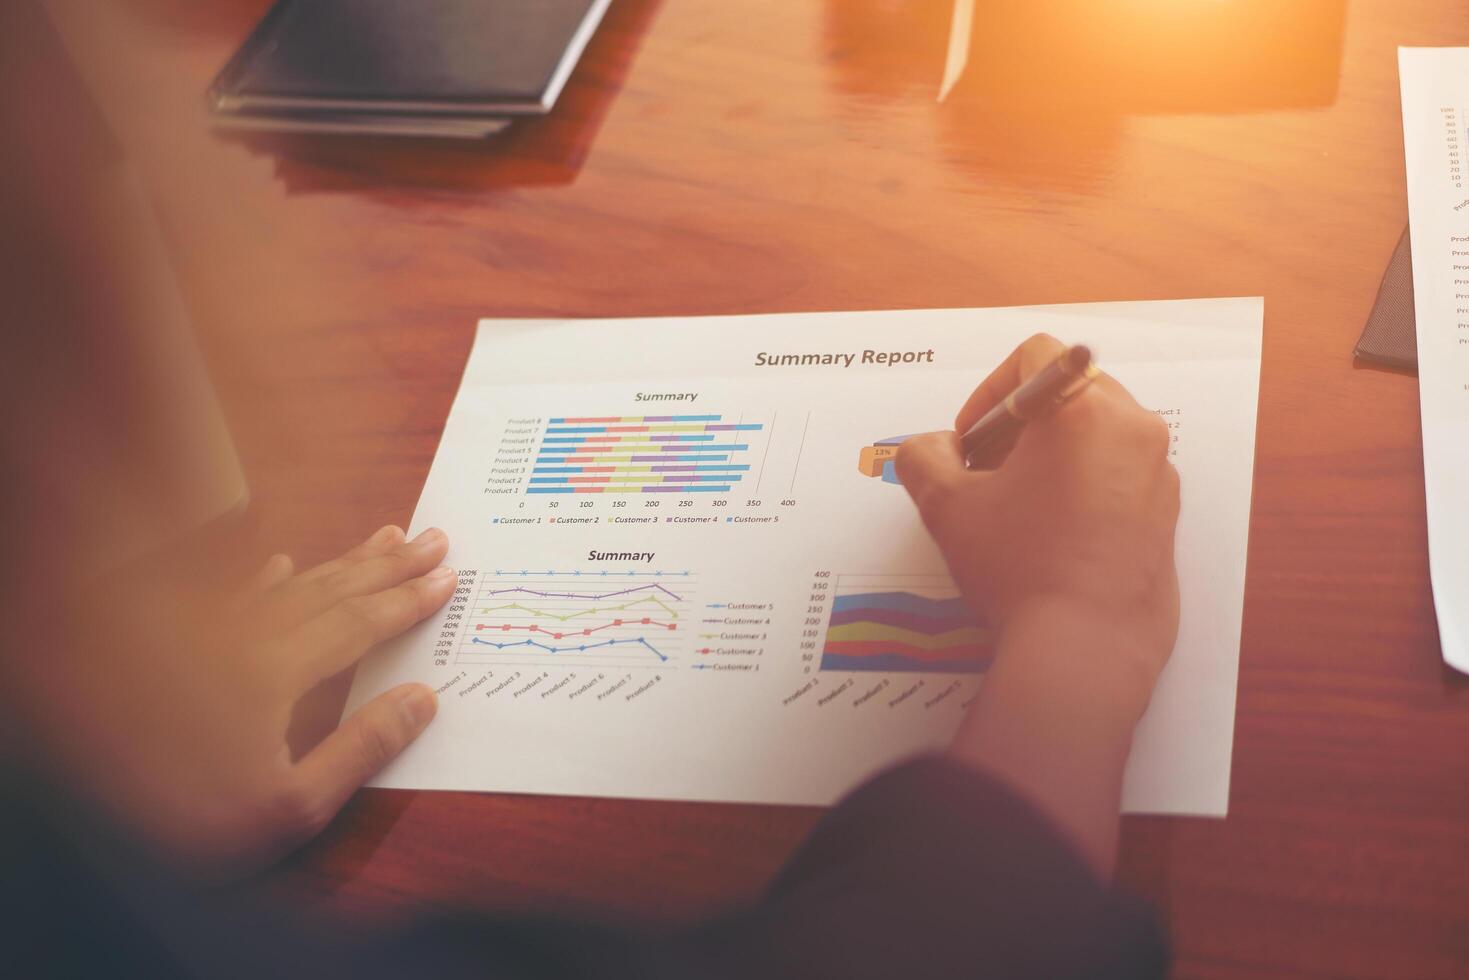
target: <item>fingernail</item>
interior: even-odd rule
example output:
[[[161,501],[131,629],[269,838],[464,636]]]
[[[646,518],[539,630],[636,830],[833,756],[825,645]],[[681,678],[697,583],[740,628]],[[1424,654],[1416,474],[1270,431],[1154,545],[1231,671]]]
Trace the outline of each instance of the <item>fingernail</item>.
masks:
[[[446,565],[442,565],[430,571],[425,577],[429,580],[437,582],[456,577],[455,570]]]
[[[413,540],[412,545],[420,547],[439,543],[447,537],[441,529],[435,528],[431,528],[424,531]]]
[[[433,690],[423,685],[412,685],[400,695],[397,703],[399,710],[403,712],[405,718],[414,729],[420,729],[435,717],[437,706],[437,698]]]

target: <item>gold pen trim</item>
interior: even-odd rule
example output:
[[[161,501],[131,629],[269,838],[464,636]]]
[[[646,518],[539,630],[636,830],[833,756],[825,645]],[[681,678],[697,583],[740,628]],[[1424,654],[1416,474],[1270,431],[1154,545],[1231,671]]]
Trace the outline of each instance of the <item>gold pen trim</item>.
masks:
[[[1093,362],[1066,388],[1061,392],[1057,399],[1058,404],[1069,400],[1078,394],[1093,382],[1102,373]]]

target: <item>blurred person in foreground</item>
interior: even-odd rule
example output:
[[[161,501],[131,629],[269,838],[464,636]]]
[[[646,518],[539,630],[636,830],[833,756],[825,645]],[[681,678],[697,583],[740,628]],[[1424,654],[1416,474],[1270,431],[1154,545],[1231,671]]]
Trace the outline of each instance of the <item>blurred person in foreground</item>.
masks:
[[[966,598],[996,630],[999,652],[950,751],[880,774],[833,809],[758,901],[700,925],[661,929],[542,918],[437,917],[365,934],[292,920],[289,909],[249,907],[215,889],[220,878],[257,871],[323,829],[356,789],[433,722],[435,695],[419,684],[388,691],[303,753],[287,737],[300,700],[381,643],[435,612],[455,587],[440,530],[412,539],[387,526],[338,559],[302,572],[277,555],[243,585],[223,591],[161,566],[101,566],[91,545],[102,522],[129,522],[127,508],[96,506],[111,488],[87,485],[93,451],[137,452],[124,425],[114,446],[76,445],[106,411],[80,383],[117,307],[95,299],[118,274],[109,252],[84,245],[119,219],[95,177],[116,163],[108,141],[81,133],[86,114],[37,113],[35,81],[65,69],[26,1],[0,15],[0,117],[18,137],[0,151],[7,295],[16,347],[4,366],[6,475],[5,650],[0,669],[0,903],[9,976],[358,977],[1150,977],[1166,972],[1166,946],[1149,910],[1112,887],[1122,774],[1135,728],[1176,639],[1179,603],[1173,553],[1180,492],[1162,424],[1105,375],[1049,419],[1031,425],[999,470],[968,471],[954,430],[910,439],[899,452],[898,472]],[[1053,338],[1030,339],[977,388],[955,421],[960,432],[1062,348]]]

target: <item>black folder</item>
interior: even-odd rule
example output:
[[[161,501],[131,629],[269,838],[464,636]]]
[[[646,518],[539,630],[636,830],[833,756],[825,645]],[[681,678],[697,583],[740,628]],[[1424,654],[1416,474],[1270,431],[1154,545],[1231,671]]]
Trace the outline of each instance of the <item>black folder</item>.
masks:
[[[279,117],[309,127],[313,119],[407,117],[458,122],[549,113],[611,0],[279,0],[216,79],[210,93],[212,108],[223,116],[240,116],[262,126]]]

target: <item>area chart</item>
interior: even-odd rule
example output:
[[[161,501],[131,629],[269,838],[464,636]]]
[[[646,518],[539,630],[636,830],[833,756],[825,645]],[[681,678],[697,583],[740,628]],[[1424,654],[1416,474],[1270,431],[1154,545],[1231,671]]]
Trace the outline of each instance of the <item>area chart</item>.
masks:
[[[898,671],[973,673],[985,671],[994,655],[990,631],[980,623],[948,578],[940,576],[915,576],[838,575],[821,661],[821,670]]]

